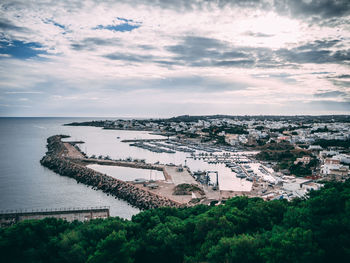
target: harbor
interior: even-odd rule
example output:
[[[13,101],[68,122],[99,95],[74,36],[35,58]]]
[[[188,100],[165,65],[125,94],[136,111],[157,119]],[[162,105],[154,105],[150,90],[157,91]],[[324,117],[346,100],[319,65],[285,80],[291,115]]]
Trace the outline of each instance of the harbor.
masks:
[[[155,149],[139,147],[141,151],[150,152],[163,161],[150,162],[148,158],[141,159],[129,157],[116,159],[109,155],[89,155],[84,150],[84,142],[76,143],[68,138],[61,138],[63,149],[59,154],[65,159],[88,170],[85,174],[94,173],[102,174],[106,179],[108,186],[102,187],[103,191],[107,189],[107,193],[112,193],[118,197],[118,193],[114,191],[111,182],[117,180],[120,184],[124,184],[128,187],[123,188],[126,192],[122,195],[128,203],[132,199],[133,204],[142,209],[155,206],[143,195],[157,196],[177,206],[189,206],[200,203],[207,204],[213,201],[220,203],[231,197],[243,195],[253,197],[260,197],[267,200],[284,198],[289,200],[297,196],[301,196],[307,192],[307,188],[319,188],[319,184],[311,184],[307,187],[308,182],[299,183],[299,187],[289,187],[295,184],[294,177],[288,178],[274,172],[268,164],[261,163],[253,159],[257,151],[239,151],[233,147],[225,148],[194,144],[179,141],[172,139],[138,139],[120,140],[119,136],[114,141],[120,141],[120,145],[127,145],[132,149],[134,144],[146,144]],[[135,202],[135,197],[127,197],[129,191],[133,195],[137,192],[142,193],[141,202]],[[178,191],[179,187],[190,189],[198,189],[195,191]],[[93,183],[97,190],[101,188],[101,183]],[[173,149],[172,153],[160,151],[160,149],[165,150]],[[162,202],[156,201],[156,206],[162,206]],[[90,181],[86,177],[83,182]]]

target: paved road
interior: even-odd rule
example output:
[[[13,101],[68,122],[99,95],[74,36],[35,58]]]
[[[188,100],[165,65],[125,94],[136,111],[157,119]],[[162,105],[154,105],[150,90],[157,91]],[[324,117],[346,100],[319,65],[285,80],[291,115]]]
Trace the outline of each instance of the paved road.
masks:
[[[167,173],[169,174],[174,184],[177,185],[185,183],[189,184],[193,184],[197,185],[198,184],[194,179],[188,172],[185,168],[183,172],[179,172],[177,171],[177,167],[172,167],[166,166],[165,168]]]

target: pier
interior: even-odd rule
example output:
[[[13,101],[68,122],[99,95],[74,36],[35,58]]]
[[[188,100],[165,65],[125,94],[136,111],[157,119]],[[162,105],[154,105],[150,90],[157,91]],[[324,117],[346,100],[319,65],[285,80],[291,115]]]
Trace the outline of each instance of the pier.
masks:
[[[100,206],[102,207],[97,207],[75,208],[74,207],[68,208],[46,209],[20,210],[14,210],[0,211],[0,226],[3,227],[9,226],[20,221],[27,220],[50,218],[62,219],[71,222],[75,220],[82,221],[87,221],[92,219],[103,218],[108,218],[110,215],[108,206]]]
[[[123,140],[120,142],[131,143],[138,143],[151,142],[155,142],[166,141],[169,139],[126,139],[128,140]]]
[[[98,172],[86,167],[84,161],[89,160],[84,155],[76,156],[78,154],[72,149],[76,149],[75,147],[71,147],[68,151],[67,146],[67,142],[62,143],[61,139],[67,137],[60,135],[52,136],[47,139],[48,144],[47,145],[48,150],[40,162],[44,166],[63,176],[67,176],[72,178],[81,183],[92,186],[94,189],[98,189],[117,198],[120,198],[141,209],[147,209],[156,208],[164,206],[178,207],[182,204],[169,198],[150,191],[147,189],[142,189],[131,183],[116,179],[103,173]],[[113,160],[108,164],[113,165]],[[73,153],[73,157],[68,154]],[[96,158],[92,161],[96,163]],[[118,165],[115,162],[114,165]]]

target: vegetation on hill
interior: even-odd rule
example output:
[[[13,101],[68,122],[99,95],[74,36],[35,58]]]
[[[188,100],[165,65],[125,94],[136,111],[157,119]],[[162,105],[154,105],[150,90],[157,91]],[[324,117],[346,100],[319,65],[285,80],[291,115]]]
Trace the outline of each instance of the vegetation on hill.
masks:
[[[289,171],[293,174],[297,176],[303,177],[312,175],[312,172],[318,164],[318,162],[317,158],[313,157],[312,158],[308,164],[303,164],[299,162],[300,163],[294,164],[294,163],[289,167]]]
[[[61,220],[51,219],[25,221],[8,228],[0,229],[0,262],[87,262],[91,263],[106,262],[252,262],[318,262],[350,262],[350,181],[343,183],[328,183],[322,190],[310,192],[308,199],[298,199],[291,202],[280,200],[266,202],[258,198],[237,197],[229,200],[223,205],[210,207],[202,205],[186,208],[161,208],[142,212],[134,216],[131,221],[118,218],[111,218],[104,220],[93,220],[85,223],[77,222],[69,223]]]
[[[286,142],[282,142],[280,143],[269,143],[261,147],[260,146],[261,152],[256,155],[256,158],[259,160],[277,162],[276,168],[277,170],[282,169],[287,169],[293,174],[297,176],[302,176],[300,177],[308,176],[312,174],[312,170],[318,165],[316,157],[311,157],[310,163],[305,165],[300,163],[294,165],[294,161],[299,157],[312,155],[308,150],[295,149],[290,143]]]
[[[261,150],[256,156],[257,159],[265,161],[273,161],[282,163],[283,162],[294,162],[295,159],[309,154],[310,153],[304,150],[296,149],[290,144],[285,142],[281,142],[283,143],[270,143],[265,145],[260,148]]]
[[[74,122],[66,124],[63,125],[67,126],[89,126],[100,127],[104,127],[106,125],[106,121],[88,121],[84,122]]]
[[[318,133],[329,133],[327,132],[331,133],[333,133],[337,132],[329,129],[328,128],[326,125],[324,128],[319,128],[315,130],[313,130],[312,129],[311,134]]]
[[[324,148],[333,147],[331,146],[337,147],[350,148],[350,139],[346,140],[333,140],[319,139],[321,140],[317,140],[312,144],[316,145],[320,145],[323,149]]]
[[[282,141],[278,143],[274,141],[272,141],[260,147],[259,149],[269,151],[267,150],[276,151],[280,151],[293,150],[294,148],[294,146],[287,141]]]

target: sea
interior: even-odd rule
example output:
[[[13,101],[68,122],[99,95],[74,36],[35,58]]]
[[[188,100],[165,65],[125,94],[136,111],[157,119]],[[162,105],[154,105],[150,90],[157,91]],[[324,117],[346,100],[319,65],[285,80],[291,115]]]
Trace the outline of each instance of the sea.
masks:
[[[62,134],[71,136],[67,140],[81,141],[85,143],[79,145],[80,149],[89,156],[108,156],[114,159],[143,159],[149,163],[159,162],[166,164],[186,165],[193,171],[201,170],[218,171],[219,175],[219,185],[221,190],[246,191],[250,190],[252,183],[235,177],[229,168],[222,164],[209,164],[202,161],[189,158],[190,153],[178,152],[174,154],[166,153],[157,153],[131,146],[127,143],[122,142],[122,140],[139,139],[155,139],[164,137],[152,134],[146,131],[108,130],[97,127],[85,126],[63,126],[68,123],[96,120],[114,119],[112,118],[0,118],[0,211],[19,210],[27,210],[71,208],[80,208],[106,206],[110,206],[110,215],[128,219],[141,211],[126,202],[82,184],[78,184],[74,179],[59,175],[40,165],[40,159],[45,155],[47,138],[53,135]],[[95,165],[91,168],[122,180],[131,181],[137,178],[162,180],[162,175],[154,171],[139,169]]]
[[[88,119],[76,118],[0,118],[0,211],[17,210],[36,210],[41,209],[76,208],[109,206],[111,216],[117,216],[128,219],[140,211],[126,202],[107,195],[101,191],[97,191],[83,184],[79,184],[73,179],[59,175],[40,165],[40,159],[45,155],[46,149],[46,141],[49,136],[60,134],[64,134],[71,135],[73,139],[81,139],[87,137],[95,137],[98,142],[104,139],[98,133],[101,129],[90,127],[81,127],[63,126],[63,124],[75,121],[85,121]],[[94,118],[88,118],[89,121]]]

